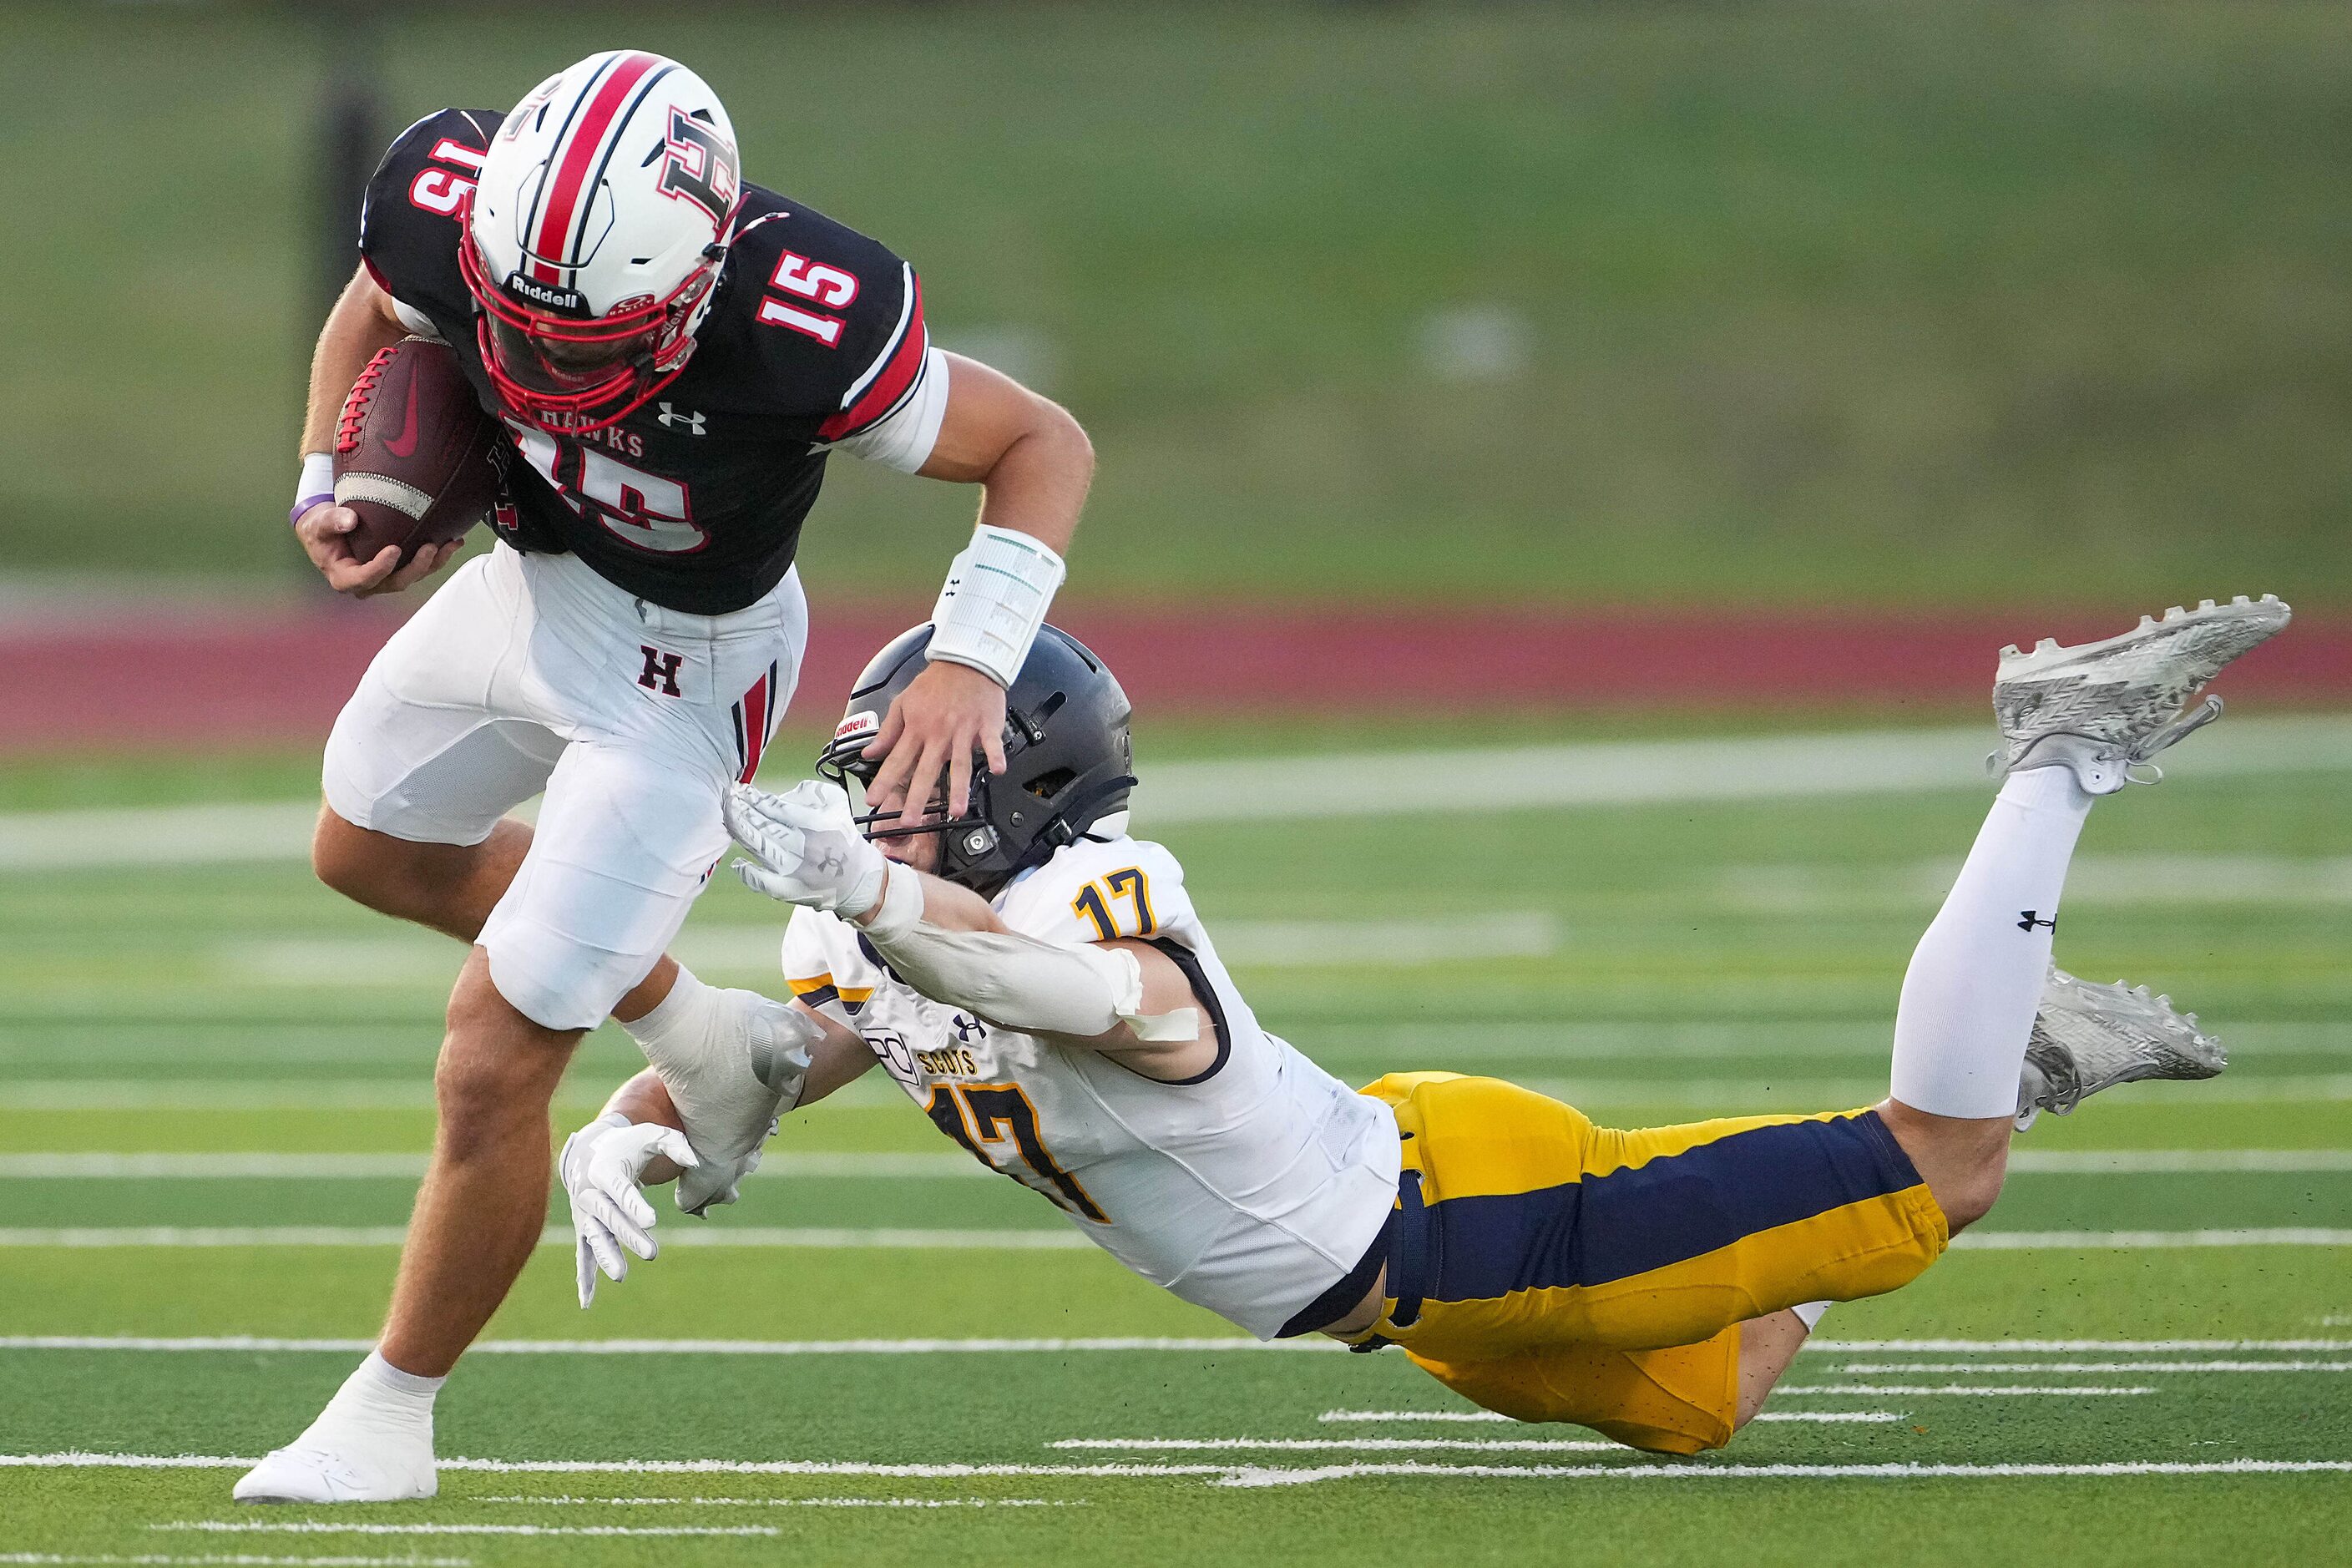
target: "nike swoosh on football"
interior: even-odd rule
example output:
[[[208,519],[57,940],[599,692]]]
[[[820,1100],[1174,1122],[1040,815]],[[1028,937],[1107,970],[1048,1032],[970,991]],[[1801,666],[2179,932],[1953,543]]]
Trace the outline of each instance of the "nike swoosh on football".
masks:
[[[384,449],[390,456],[404,459],[412,455],[417,440],[416,392],[415,383],[413,377],[408,384],[404,426],[400,437],[384,442]]]

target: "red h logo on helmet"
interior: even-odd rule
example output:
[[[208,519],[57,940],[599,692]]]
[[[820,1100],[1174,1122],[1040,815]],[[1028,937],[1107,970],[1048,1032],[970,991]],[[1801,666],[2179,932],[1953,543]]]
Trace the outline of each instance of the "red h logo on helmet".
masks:
[[[731,142],[682,108],[671,110],[667,154],[659,189],[697,205],[718,225],[725,225],[735,209],[740,190],[740,174],[737,153]]]

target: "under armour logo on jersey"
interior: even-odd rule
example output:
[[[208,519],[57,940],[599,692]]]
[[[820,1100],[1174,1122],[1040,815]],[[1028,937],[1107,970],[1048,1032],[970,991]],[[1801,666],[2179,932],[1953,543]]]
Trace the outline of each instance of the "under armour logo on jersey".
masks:
[[[679,413],[670,401],[664,400],[659,405],[658,422],[666,427],[685,426],[692,436],[700,437],[706,434],[704,427],[707,416],[700,412]]]
[[[685,658],[681,654],[665,652],[648,645],[640,645],[645,665],[636,683],[661,695],[677,697],[682,695],[677,678]]]
[[[976,1042],[986,1035],[986,1026],[977,1019],[962,1012],[952,1014],[950,1026],[959,1040],[965,1043]]]
[[[2056,925],[2054,918],[2045,920],[2037,918],[2038,911],[2033,910],[2021,910],[2017,925],[2021,931],[2030,931],[2038,926],[2048,929],[2054,932]]]

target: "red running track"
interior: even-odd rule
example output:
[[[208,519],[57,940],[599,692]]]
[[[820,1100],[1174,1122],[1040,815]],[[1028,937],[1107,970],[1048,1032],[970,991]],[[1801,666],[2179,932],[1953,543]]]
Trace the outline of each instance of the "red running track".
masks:
[[[1063,624],[1104,655],[1144,714],[1419,712],[1982,702],[1999,647],[2052,634],[2071,644],[2124,629],[2128,617],[2108,613],[2002,615],[1611,609],[1555,613],[1517,610],[1237,607],[1119,609],[1074,605]],[[374,605],[332,605],[263,614],[112,611],[98,616],[39,616],[0,624],[0,753],[180,745],[219,751],[261,744],[315,746],[399,615]],[[2305,616],[2230,673],[2230,693],[2274,704],[2352,705],[2352,621]],[[802,721],[830,720],[866,656],[921,613],[919,608],[821,604],[795,708]]]

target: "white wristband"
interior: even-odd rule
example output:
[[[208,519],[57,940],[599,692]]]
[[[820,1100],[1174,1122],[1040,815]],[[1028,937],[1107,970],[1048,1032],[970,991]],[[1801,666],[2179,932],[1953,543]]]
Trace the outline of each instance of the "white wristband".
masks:
[[[303,458],[292,514],[296,521],[312,506],[323,500],[333,500],[335,489],[333,458],[329,452],[306,453]]]
[[[297,500],[321,495],[331,495],[334,489],[334,469],[332,454],[326,452],[312,452],[303,456],[297,492]]]
[[[954,662],[980,669],[1008,689],[1013,684],[1044,621],[1054,593],[1066,575],[1063,559],[1039,541],[1020,531],[978,524],[971,543],[954,559],[932,614],[933,633],[925,655],[928,660]]]

